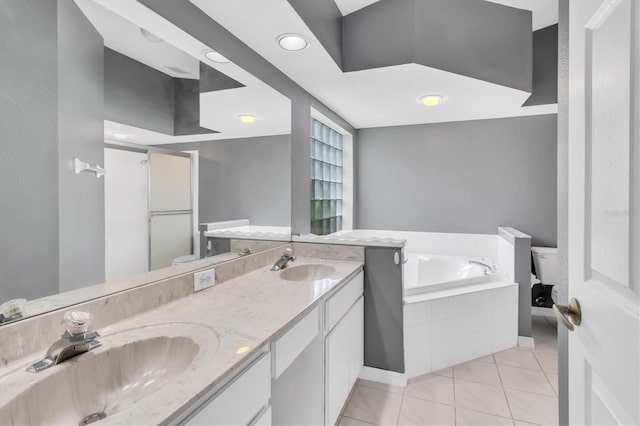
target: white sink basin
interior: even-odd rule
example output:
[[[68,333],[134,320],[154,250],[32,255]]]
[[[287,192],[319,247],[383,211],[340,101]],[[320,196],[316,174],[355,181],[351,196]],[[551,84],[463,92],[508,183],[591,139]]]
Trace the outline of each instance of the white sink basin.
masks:
[[[323,264],[304,264],[302,265],[290,266],[280,272],[280,277],[283,279],[289,281],[312,281],[321,280],[329,277],[335,273],[335,269],[331,266]]]
[[[211,329],[193,324],[175,324],[143,327],[97,338],[103,343],[102,347],[76,357],[38,373],[27,372],[22,369],[13,372],[0,379],[0,386],[5,390],[24,382],[29,382],[22,391],[12,396],[0,397],[0,425],[62,424],[74,425],[91,423],[123,412],[130,408],[138,401],[161,389],[170,391],[171,383],[178,380],[181,374],[189,369],[196,357],[203,355],[200,344],[206,343],[208,355],[216,351],[219,340],[217,334]]]

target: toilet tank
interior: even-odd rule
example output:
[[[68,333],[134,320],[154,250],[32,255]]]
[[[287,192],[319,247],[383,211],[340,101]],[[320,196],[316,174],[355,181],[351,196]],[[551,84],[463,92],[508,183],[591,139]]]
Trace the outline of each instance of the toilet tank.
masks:
[[[557,254],[557,248],[547,247],[531,247],[535,269],[537,276],[543,284],[556,285],[559,281],[558,261]]]

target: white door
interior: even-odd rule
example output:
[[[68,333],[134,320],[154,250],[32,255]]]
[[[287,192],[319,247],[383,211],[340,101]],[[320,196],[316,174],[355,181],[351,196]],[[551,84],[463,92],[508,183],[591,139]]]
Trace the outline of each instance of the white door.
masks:
[[[570,11],[569,62],[569,259],[568,294],[579,301],[581,309],[581,322],[569,336],[569,423],[573,425],[640,425],[640,229],[639,206],[640,196],[639,159],[640,83],[639,0],[574,0],[569,2]]]
[[[148,179],[147,154],[118,149],[104,148],[104,161],[105,167],[109,172],[104,176],[105,194],[105,277],[106,281],[112,281],[147,272],[148,268]]]
[[[349,382],[349,336],[350,326],[347,313],[338,323],[326,338],[325,345],[325,366],[326,370],[325,389],[325,402],[326,406],[325,421],[325,425],[335,425],[339,416],[341,410],[348,397],[350,389]]]

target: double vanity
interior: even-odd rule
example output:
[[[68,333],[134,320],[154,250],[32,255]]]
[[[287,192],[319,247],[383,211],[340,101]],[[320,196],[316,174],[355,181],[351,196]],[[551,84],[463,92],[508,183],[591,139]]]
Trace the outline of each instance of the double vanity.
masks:
[[[226,268],[241,271],[237,276],[206,289],[128,317],[105,318],[105,314],[118,311],[108,300],[88,302],[75,308],[90,312],[97,326],[99,346],[37,372],[27,371],[28,367],[43,358],[46,348],[9,360],[4,357],[0,372],[0,424],[146,424],[234,425],[305,424],[334,424],[363,366],[364,312],[362,262],[300,257],[280,271],[271,271],[271,264],[254,266],[252,272],[242,273],[241,266],[227,264]],[[59,327],[58,336],[64,332],[59,313],[52,313],[48,327]],[[172,290],[173,280],[156,284],[158,294]],[[45,321],[46,315],[8,326],[29,328],[28,321]],[[32,345],[38,336],[24,336]],[[51,335],[50,329],[40,335]]]

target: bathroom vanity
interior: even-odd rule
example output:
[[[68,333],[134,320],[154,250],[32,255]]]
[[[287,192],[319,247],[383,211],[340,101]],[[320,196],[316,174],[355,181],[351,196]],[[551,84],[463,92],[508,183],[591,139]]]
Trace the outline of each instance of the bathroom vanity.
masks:
[[[356,276],[352,276],[322,297],[312,309],[301,318],[290,321],[278,335],[259,349],[257,353],[242,364],[238,371],[203,397],[184,410],[174,423],[191,425],[302,424],[323,424],[334,425],[363,366],[363,335],[364,331],[363,272],[358,272]],[[324,395],[318,391],[323,380],[303,380],[305,374],[313,369],[322,374],[324,364]],[[269,402],[272,394],[277,394],[277,401]],[[283,403],[272,410],[271,404]],[[273,411],[280,418],[272,419]],[[313,345],[315,341],[322,343]],[[313,398],[319,394],[321,398]]]
[[[282,271],[270,271],[271,265],[263,266],[204,290],[100,328],[100,347],[38,373],[27,372],[24,367],[42,358],[44,351],[40,350],[4,364],[0,369],[0,424],[67,423],[101,415],[100,422],[106,424],[178,424],[203,425],[334,424],[362,368],[364,319],[362,262],[299,258]],[[75,308],[92,312],[98,324],[105,322],[94,309],[98,302],[88,302]],[[46,390],[57,383],[61,391],[52,394]],[[54,317],[49,320],[49,327],[59,327]],[[169,284],[158,292],[172,291]],[[33,318],[32,327],[43,319]]]

